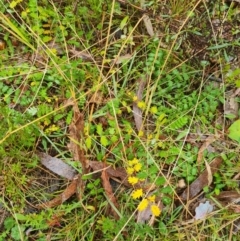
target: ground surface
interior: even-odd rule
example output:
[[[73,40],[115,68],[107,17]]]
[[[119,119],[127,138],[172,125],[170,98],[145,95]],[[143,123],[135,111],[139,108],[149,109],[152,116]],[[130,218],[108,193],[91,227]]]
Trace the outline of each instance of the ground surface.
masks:
[[[239,240],[239,178],[240,174],[239,155],[240,131],[239,111],[240,63],[240,1],[123,1],[91,1],[6,1],[0,0],[0,7],[0,194],[0,240],[218,240]]]

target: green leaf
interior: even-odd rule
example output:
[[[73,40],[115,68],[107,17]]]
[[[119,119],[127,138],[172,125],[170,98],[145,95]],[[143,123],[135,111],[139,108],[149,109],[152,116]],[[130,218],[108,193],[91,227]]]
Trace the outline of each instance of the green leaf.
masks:
[[[233,140],[238,141],[236,142],[240,143],[240,119],[236,121],[229,127],[229,133],[228,137],[232,139]]]
[[[16,1],[12,1],[9,6],[11,8],[15,8],[17,4],[17,2]]]
[[[101,137],[100,141],[103,146],[105,147],[109,145],[109,142],[106,136],[101,136]]]
[[[129,16],[127,16],[121,21],[120,25],[120,29],[123,29],[126,25],[127,22],[129,18]]]
[[[182,130],[176,138],[176,141],[179,141],[180,140],[188,134],[188,130],[184,130],[183,132]]]
[[[5,219],[4,224],[5,229],[9,230],[14,226],[16,222],[15,221],[12,217],[9,217]]]
[[[146,179],[148,176],[149,175],[145,172],[144,171],[137,173],[137,175],[136,176],[140,179]]]
[[[159,230],[161,234],[167,234],[168,232],[166,225],[162,222],[159,222]]]
[[[235,83],[237,88],[240,88],[240,79],[238,79],[238,81],[237,79]]]
[[[155,183],[157,186],[160,186],[165,184],[166,183],[166,179],[163,177],[158,177]]]
[[[87,149],[91,149],[92,144],[92,140],[90,136],[89,135],[86,139],[86,145]]]
[[[115,135],[114,135],[112,136],[111,137],[111,141],[112,143],[117,142],[119,138]]]
[[[207,48],[207,50],[212,50],[219,49],[227,47],[231,45],[230,43],[226,43],[222,44],[213,46]]]
[[[43,42],[46,43],[52,40],[52,37],[50,36],[44,36],[42,39]]]
[[[14,240],[22,240],[23,234],[23,232],[24,228],[22,226],[18,227],[19,226],[14,226],[11,231],[11,236],[13,239]]]
[[[167,194],[171,194],[173,191],[171,187],[169,186],[167,186],[161,189],[161,193]]]
[[[27,219],[23,214],[17,213],[16,216],[17,220],[23,221]]]
[[[101,124],[98,124],[97,127],[97,131],[98,135],[102,135],[103,133],[103,129]]]

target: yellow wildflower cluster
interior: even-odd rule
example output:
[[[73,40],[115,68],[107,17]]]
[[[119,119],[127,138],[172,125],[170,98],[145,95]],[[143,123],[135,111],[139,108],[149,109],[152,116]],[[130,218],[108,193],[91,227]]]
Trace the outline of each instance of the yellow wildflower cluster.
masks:
[[[134,174],[135,174],[141,170],[142,166],[142,165],[139,161],[139,160],[135,158],[132,160],[128,161],[127,174],[129,175],[128,182],[133,185],[134,185],[138,182],[138,178],[134,176],[130,176]]]
[[[128,181],[129,183],[134,186],[135,185],[139,182],[139,178],[135,176],[142,168],[142,164],[140,163],[138,159],[134,158],[133,160],[128,161],[127,172],[128,176],[129,174]],[[146,208],[150,208],[151,211],[154,216],[158,216],[161,214],[161,210],[160,209],[155,203],[155,195],[152,195],[142,199],[138,206],[138,209],[140,212],[145,210]],[[132,192],[131,197],[134,199],[138,199],[142,197],[143,197],[144,193],[142,188],[137,188],[139,189],[136,189]]]
[[[12,1],[9,6],[11,7],[9,8],[15,8],[18,4],[22,2],[24,0],[15,0],[17,1]]]
[[[50,134],[51,133],[59,130],[61,128],[59,127],[54,124],[50,126],[45,130],[46,134]]]
[[[161,210],[160,209],[155,203],[155,195],[154,195],[143,199],[138,206],[138,210],[141,211],[145,210],[149,205],[151,211],[154,216],[159,216],[161,214]]]

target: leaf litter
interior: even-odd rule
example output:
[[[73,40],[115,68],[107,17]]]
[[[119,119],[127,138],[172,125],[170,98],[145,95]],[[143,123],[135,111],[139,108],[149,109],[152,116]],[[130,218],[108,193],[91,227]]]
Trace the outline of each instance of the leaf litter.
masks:
[[[83,131],[84,123],[83,116],[80,112],[76,104],[74,102],[73,107],[74,116],[73,121],[69,127],[69,134],[70,142],[68,147],[73,156],[73,159],[80,162],[83,170],[83,175],[92,173],[91,171],[101,173],[102,184],[108,198],[117,209],[119,206],[113,192],[110,182],[111,178],[119,181],[119,183],[129,186],[127,180],[127,175],[125,172],[124,168],[117,168],[115,169],[111,166],[105,163],[87,160],[82,146],[84,140]],[[62,203],[76,193],[80,184],[81,193],[84,191],[85,183],[82,179],[82,175],[75,175],[78,173],[67,164],[60,159],[48,155],[44,153],[38,153],[41,163],[51,171],[72,181],[68,187],[64,191],[64,192],[55,199],[42,205],[42,207],[53,207]],[[200,174],[198,178],[185,190],[181,196],[182,200],[187,200],[195,197],[202,190],[204,186],[210,186],[212,182],[214,172],[218,169],[222,162],[221,158],[217,158],[210,164],[205,160],[206,170]],[[208,201],[205,203],[201,203],[196,209],[195,220],[201,219],[211,212],[213,208]],[[134,118],[137,130],[139,131],[143,129],[142,110],[134,103],[133,108]],[[197,163],[200,164],[203,158],[203,153],[215,140],[215,138],[209,137],[201,147],[198,153]],[[154,36],[153,28],[149,17],[146,14],[143,19],[148,33],[150,36]],[[229,193],[222,192],[216,199],[227,199],[232,201],[234,195],[238,197],[238,193],[233,193],[233,191],[229,191]],[[139,222],[143,222],[148,221],[150,217],[150,213],[148,209],[146,209],[142,217],[138,217]],[[141,79],[137,93],[137,97],[141,100],[145,83]],[[234,109],[234,114],[236,114],[236,106],[232,97],[230,100],[230,110]],[[86,57],[81,53],[78,57],[92,60],[91,56]],[[114,209],[111,210],[116,219],[117,212],[114,213]],[[123,60],[130,57],[127,55],[123,56]],[[227,110],[224,114],[228,114]]]
[[[76,173],[75,169],[56,157],[52,157],[44,153],[37,153],[43,165],[50,170],[55,173],[72,181],[69,186],[59,195],[52,200],[48,202],[37,205],[37,209],[55,207],[61,204],[70,198],[72,195],[77,194],[79,200],[81,200],[84,190],[86,182],[82,178],[82,174],[83,175],[90,173],[91,169],[95,172],[101,172],[102,184],[107,197],[112,204],[118,209],[119,206],[113,192],[110,182],[110,177],[119,178],[121,181],[126,183],[126,172],[123,172],[123,169],[119,170],[115,170],[111,167],[101,162],[91,162],[86,159],[84,151],[80,144],[84,141],[83,129],[84,131],[84,120],[83,116],[75,102],[70,102],[73,106],[73,110],[74,116],[72,122],[69,127],[69,136],[70,142],[68,147],[73,156],[73,160],[81,163],[82,171],[81,175]],[[117,213],[114,208],[110,207],[110,211],[113,216],[117,219],[119,218]]]

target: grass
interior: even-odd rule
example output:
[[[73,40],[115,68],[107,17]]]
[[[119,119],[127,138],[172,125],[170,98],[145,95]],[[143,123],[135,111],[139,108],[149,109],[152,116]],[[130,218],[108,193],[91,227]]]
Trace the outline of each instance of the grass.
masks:
[[[238,110],[226,112],[226,103],[230,92],[239,87],[239,69],[235,58],[239,49],[238,34],[238,3],[233,3],[194,1],[190,3],[183,1],[171,1],[164,3],[156,1],[67,1],[63,2],[43,1],[1,1],[0,6],[0,153],[0,180],[1,184],[0,213],[0,240],[200,240],[238,240],[239,235],[233,227],[237,220],[237,211],[232,211],[230,204],[223,203],[215,196],[225,191],[238,191],[238,180],[235,176],[239,173],[238,134]],[[125,187],[112,180],[112,186],[119,208],[114,207],[118,215],[117,221],[109,212],[109,206],[114,206],[102,184],[99,176],[93,174],[88,176],[85,189],[81,199],[74,197],[53,208],[38,210],[35,205],[51,200],[58,195],[69,185],[69,181],[53,173],[42,166],[37,153],[41,151],[65,160],[82,172],[81,166],[73,162],[68,146],[69,141],[69,126],[74,118],[74,111],[68,103],[70,99],[76,101],[80,110],[84,115],[84,141],[79,144],[89,160],[107,163],[115,168],[123,167],[131,177],[137,178],[140,188],[144,186],[142,196],[132,198],[132,192],[140,190],[136,184]],[[212,177],[213,181],[193,200],[181,201],[180,195],[199,175],[214,158],[221,156],[223,164]],[[145,224],[136,222],[139,204],[147,200],[149,207],[160,203],[161,214],[156,216],[152,223],[148,218]],[[215,205],[215,210],[204,220],[193,220],[196,206],[207,198]],[[210,135],[216,139],[203,153],[202,162],[198,160],[200,148]],[[150,17],[150,23],[143,22],[143,13]],[[138,110],[138,116],[132,112],[134,104]],[[154,37],[147,34],[152,27]],[[240,102],[236,95],[231,101]],[[136,164],[130,164],[132,160],[137,160]]]

